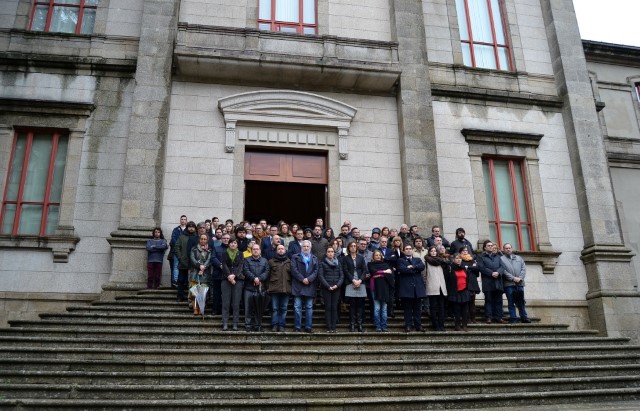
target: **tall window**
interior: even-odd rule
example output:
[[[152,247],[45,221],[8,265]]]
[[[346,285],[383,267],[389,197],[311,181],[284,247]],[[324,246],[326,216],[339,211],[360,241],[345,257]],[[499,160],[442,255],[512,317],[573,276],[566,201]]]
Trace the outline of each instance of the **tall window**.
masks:
[[[506,243],[511,243],[516,249],[535,251],[532,229],[530,207],[527,192],[523,161],[519,159],[501,159],[483,158],[483,172],[491,238],[501,246]]]
[[[636,97],[639,103],[640,101],[640,83],[635,83],[635,89]]]
[[[261,30],[266,30],[286,32],[306,34],[317,34],[316,0],[259,0],[259,11],[258,28]]]
[[[456,0],[456,4],[464,64],[468,66],[492,69],[507,70],[512,69],[509,47],[505,33],[501,4],[501,0]]]
[[[61,197],[68,142],[68,136],[59,132],[54,132],[38,130],[18,130],[15,135],[0,218],[1,234],[22,235],[35,235],[42,236],[54,233],[58,223]]]
[[[30,30],[35,31],[58,32],[81,34],[91,34],[94,28],[96,9],[98,0],[34,0],[34,6],[32,12]]]

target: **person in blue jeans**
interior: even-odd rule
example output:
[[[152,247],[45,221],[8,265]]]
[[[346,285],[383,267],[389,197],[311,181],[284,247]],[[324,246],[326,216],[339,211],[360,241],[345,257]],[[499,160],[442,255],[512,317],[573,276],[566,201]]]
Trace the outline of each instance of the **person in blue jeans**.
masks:
[[[313,304],[316,293],[316,281],[318,273],[318,258],[311,253],[311,242],[308,240],[303,240],[301,244],[301,252],[293,256],[291,262],[292,286],[292,294],[294,297],[294,331],[299,332],[302,326],[302,306],[305,305],[305,332],[312,333],[313,331],[312,323],[313,319]]]
[[[171,260],[171,286],[175,287],[178,281],[179,269],[179,259],[175,252],[175,248],[176,242],[180,236],[186,228],[188,220],[186,215],[182,215],[180,218],[180,224],[173,229],[169,245],[171,249],[170,254],[173,256]]]
[[[525,307],[524,290],[526,271],[526,266],[524,260],[519,256],[513,253],[513,246],[506,242],[503,246],[503,254],[501,258],[501,265],[504,269],[503,276],[503,283],[504,289],[508,302],[508,308],[510,317],[509,322],[514,323],[518,322],[518,317],[516,314],[516,306],[522,323],[530,323]]]
[[[268,291],[271,298],[272,310],[272,315],[271,324],[273,332],[284,332],[286,319],[287,308],[291,291],[291,261],[287,256],[285,245],[279,244],[276,250],[276,256],[269,260],[269,272]]]
[[[391,295],[390,291],[394,281],[393,271],[388,263],[384,261],[384,257],[380,249],[373,250],[372,261],[366,266],[371,277],[370,282],[370,287],[374,303],[374,323],[377,332],[388,332],[387,317],[387,303],[390,299]]]

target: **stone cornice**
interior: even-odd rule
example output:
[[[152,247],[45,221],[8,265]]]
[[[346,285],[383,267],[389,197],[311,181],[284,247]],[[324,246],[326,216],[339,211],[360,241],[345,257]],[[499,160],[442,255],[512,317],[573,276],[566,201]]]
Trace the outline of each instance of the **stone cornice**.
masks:
[[[628,248],[621,244],[592,244],[584,247],[581,253],[580,259],[582,260],[584,264],[592,264],[603,261],[612,262],[630,262],[635,254]]]
[[[80,116],[88,117],[95,108],[95,104],[88,102],[58,101],[49,100],[31,99],[5,98],[0,98],[0,112],[13,112],[28,113],[44,115],[57,115]]]
[[[588,40],[582,40],[583,47],[586,59],[589,62],[596,62],[619,65],[630,67],[640,67],[640,47],[592,41]]]
[[[47,236],[43,237],[31,236],[16,236],[0,235],[0,249],[6,248],[23,249],[48,249],[52,251],[53,257],[53,262],[58,263],[67,263],[69,254],[75,249],[75,245],[81,240],[76,236]]]
[[[499,102],[513,104],[519,104],[529,106],[537,106],[558,109],[562,108],[563,104],[562,99],[556,96],[498,90],[492,89],[484,89],[465,86],[459,86],[432,84],[432,93],[434,97],[445,97],[467,101],[472,100]]]
[[[525,133],[508,131],[480,129],[464,128],[461,131],[467,142],[486,143],[508,145],[521,145],[538,147],[540,141],[544,135],[536,133]]]

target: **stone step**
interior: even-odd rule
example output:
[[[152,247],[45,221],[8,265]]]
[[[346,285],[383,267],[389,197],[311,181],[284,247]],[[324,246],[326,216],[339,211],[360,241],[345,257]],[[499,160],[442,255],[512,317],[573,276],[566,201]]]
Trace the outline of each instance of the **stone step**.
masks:
[[[95,399],[219,399],[300,398],[324,398],[330,393],[331,398],[357,398],[362,392],[363,387],[361,383],[326,384],[303,384],[293,379],[287,384],[263,384],[239,385],[211,385],[189,384],[148,385],[132,384],[113,386],[105,386],[82,384],[0,384],[0,398],[34,398]],[[383,397],[406,397],[419,393],[423,396],[439,396],[446,390],[447,395],[491,394],[504,393],[505,380],[489,381],[466,381],[462,384],[452,384],[448,382],[404,382],[400,383],[378,382],[366,384],[367,391]],[[516,391],[539,392],[598,389],[610,389],[640,387],[640,375],[622,375],[618,376],[526,379],[508,381],[510,388]]]
[[[550,404],[593,402],[607,402],[620,401],[620,397],[632,402],[640,399],[640,387],[625,388],[593,389],[539,392],[504,392],[488,394],[440,395],[428,396],[385,397],[365,395],[362,389],[356,398],[314,398],[300,399],[295,398],[221,399],[200,399],[187,397],[178,399],[136,399],[132,400],[118,399],[0,399],[0,407],[14,407],[23,410],[80,409],[96,408],[105,409],[157,409],[166,408],[176,410],[189,410],[200,408],[217,410],[250,409],[294,411],[301,410],[404,410],[447,409],[530,406],[539,404],[543,410]]]
[[[240,361],[251,358],[256,361],[314,361],[323,362],[331,360],[336,361],[373,361],[377,359],[392,360],[415,360],[424,358],[441,360],[458,359],[477,359],[491,354],[500,358],[515,357],[526,358],[530,356],[538,357],[573,356],[575,352],[583,356],[595,356],[599,357],[624,353],[631,358],[640,358],[640,346],[598,346],[566,345],[559,347],[533,347],[445,348],[402,347],[398,348],[369,348],[365,344],[355,345],[350,349],[332,350],[325,347],[315,347],[300,349],[247,349],[242,345],[228,344],[219,348],[207,349],[197,347],[198,356],[205,358],[213,358],[217,360]],[[170,356],[172,360],[188,360],[194,357],[194,349],[142,348],[79,348],[26,346],[22,347],[3,343],[0,347],[0,358],[29,358],[36,357],[41,360],[45,358],[58,359],[120,359],[153,360],[157,358],[166,358]]]
[[[163,372],[149,371],[79,371],[22,370],[0,370],[0,381],[6,384],[23,384],[32,383],[49,384],[55,382],[68,384],[107,385],[139,384],[148,385],[190,384],[201,385],[221,385],[262,384],[266,382],[273,384],[288,384],[292,381],[304,381],[309,384],[333,384],[352,383],[354,374],[347,372],[269,372],[240,371],[234,372],[213,372],[187,371],[180,372],[172,371]],[[629,364],[625,365],[605,365],[519,368],[465,369],[463,373],[456,369],[385,371],[358,371],[358,382],[362,384],[376,383],[383,381],[388,383],[411,382],[453,382],[482,380],[493,381],[505,381],[524,379],[593,377],[640,375],[640,364]]]
[[[97,318],[92,319],[82,318],[76,318],[44,319],[35,321],[27,320],[18,320],[9,322],[12,327],[73,327],[96,330],[107,328],[126,328],[135,327],[139,330],[153,330],[161,327],[167,330],[173,328],[178,332],[190,333],[197,329],[219,330],[221,326],[220,316],[192,316],[178,319],[166,318],[162,321],[154,318]],[[565,324],[544,324],[540,323],[520,324],[490,324],[478,323],[469,325],[469,329],[476,330],[485,330],[489,331],[510,328],[515,329],[548,330],[566,330],[569,326]],[[397,319],[389,324],[389,328],[398,331],[404,330],[404,325]],[[318,332],[324,328],[324,323],[315,322],[314,326]],[[365,323],[364,327],[370,332],[376,331],[371,324]],[[340,324],[339,329],[344,331],[348,329],[348,324]],[[266,320],[263,324],[265,330],[270,328],[270,323]],[[288,326],[291,331],[291,320],[288,320]],[[429,324],[425,322],[423,326],[428,329]],[[239,326],[243,328],[242,320]]]
[[[426,338],[439,338],[450,335],[483,338],[498,341],[502,339],[511,338],[521,341],[540,338],[563,339],[567,338],[594,337],[599,333],[595,330],[557,330],[522,328],[511,326],[500,327],[496,325],[489,328],[484,327],[476,329],[471,327],[467,333],[463,334],[449,330],[443,333],[430,331],[405,333],[403,329],[386,333],[374,333],[368,327],[365,333],[352,333],[340,328],[336,334],[330,334],[320,331],[310,334],[293,333],[290,329],[283,333],[273,333],[269,331],[264,331],[260,333],[234,332],[222,332],[219,327],[207,328],[191,328],[189,335],[189,341],[207,341],[218,338],[232,338],[240,343],[247,341],[288,340],[303,340],[318,341],[339,339],[346,341],[371,341],[370,335],[375,335],[375,341],[384,341],[390,339],[399,339],[413,341],[420,343]],[[174,338],[184,333],[172,327],[145,330],[126,328],[113,328],[85,329],[78,327],[48,327],[44,325],[38,326],[34,325],[29,327],[16,327],[0,329],[0,336],[12,336],[63,337],[72,337],[120,339],[130,339],[143,338],[149,340],[161,340]]]
[[[568,345],[587,347],[618,346],[627,347],[628,338],[579,337],[522,339],[521,336],[507,335],[500,338],[489,338],[485,335],[479,334],[446,333],[418,339],[389,338],[366,341],[367,348],[412,348],[418,340],[421,348],[456,347],[484,349],[498,347],[556,347]],[[190,349],[193,345],[193,340],[182,337],[169,337],[158,339],[140,338],[136,336],[129,338],[108,338],[68,336],[47,337],[39,336],[12,336],[0,334],[0,348],[7,346],[24,347],[95,348],[117,348],[121,347],[132,348],[163,349]],[[233,339],[234,343],[240,344],[244,349],[257,350],[283,349],[288,350],[300,350],[311,348],[330,350],[352,350],[355,341],[360,345],[364,340],[346,339],[327,334],[327,338],[305,339],[289,338],[276,334],[266,338],[249,338]],[[213,349],[229,345],[230,339],[229,335],[216,336],[198,342],[199,349]]]

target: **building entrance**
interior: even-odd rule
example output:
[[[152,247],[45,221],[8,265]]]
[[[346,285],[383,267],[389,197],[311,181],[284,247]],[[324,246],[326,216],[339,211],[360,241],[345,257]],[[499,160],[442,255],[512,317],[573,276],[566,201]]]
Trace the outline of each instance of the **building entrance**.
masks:
[[[321,217],[327,222],[328,211],[327,180],[327,160],[326,155],[301,153],[261,151],[246,151],[245,158],[245,202],[244,219],[257,222],[262,217],[272,224],[280,220],[290,223],[296,222],[302,226],[310,226],[314,224],[316,218]]]

